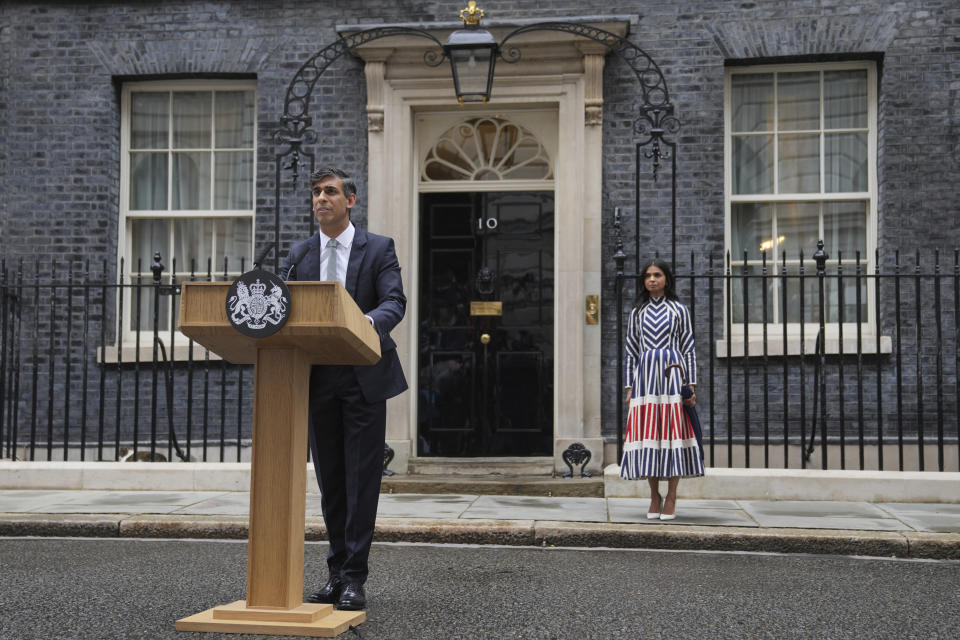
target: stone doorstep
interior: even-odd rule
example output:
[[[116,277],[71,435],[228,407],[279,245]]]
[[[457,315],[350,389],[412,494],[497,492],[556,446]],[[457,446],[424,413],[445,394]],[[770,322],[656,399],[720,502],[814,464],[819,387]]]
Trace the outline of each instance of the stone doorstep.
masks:
[[[605,523],[580,523],[526,520],[438,520],[403,518],[380,518],[376,526],[375,541],[522,546],[645,549],[795,553],[960,560],[960,533],[942,533],[727,527],[664,525],[653,527],[641,524]],[[121,538],[241,539],[247,538],[247,518],[238,516],[98,515],[1,514],[0,519],[0,536],[51,536]],[[326,540],[322,519],[307,518],[304,539],[311,541]]]
[[[604,497],[604,481],[602,477],[584,478],[568,478],[544,476],[510,475],[487,476],[438,475],[397,475],[383,477],[380,492],[390,494],[437,494],[492,495],[558,497]]]
[[[413,476],[428,475],[455,476],[521,476],[526,475],[548,477],[552,476],[554,469],[554,459],[550,457],[490,457],[468,458],[433,457],[410,457],[408,464],[408,473]]]

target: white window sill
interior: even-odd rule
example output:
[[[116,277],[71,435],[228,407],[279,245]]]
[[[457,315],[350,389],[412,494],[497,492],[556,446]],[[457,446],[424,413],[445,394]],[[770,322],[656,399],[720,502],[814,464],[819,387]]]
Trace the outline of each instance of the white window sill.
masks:
[[[97,351],[98,364],[115,364],[122,360],[122,364],[134,364],[137,359],[137,347],[133,344],[124,344],[121,346],[111,345]],[[167,347],[167,359],[176,362],[186,362],[190,359],[189,346],[184,337],[183,342],[174,345],[173,354]],[[223,360],[220,356],[198,344],[193,344],[192,358],[194,363],[203,363],[209,354],[209,361],[218,361]],[[153,364],[153,345],[148,341],[139,347],[139,364]],[[157,354],[158,362],[164,362],[162,351],[158,347]]]
[[[782,334],[775,336],[775,329],[768,332],[766,355],[770,357],[783,356],[798,356],[802,353],[800,335],[788,335],[786,343],[786,354],[784,354],[784,342]],[[888,354],[892,353],[892,339],[888,336],[880,336],[879,352],[874,334],[863,334],[860,343],[861,353],[865,355]],[[762,335],[750,334],[747,353],[750,358],[760,358],[764,356],[764,344]],[[743,336],[731,336],[729,343],[729,357],[742,358],[745,353],[745,342]],[[842,355],[857,355],[857,338],[855,332],[851,335],[845,332],[843,339]],[[805,334],[803,341],[804,356],[816,356],[816,332]],[[830,355],[840,355],[840,339],[836,336],[827,336],[825,343],[825,354]],[[728,340],[725,338],[715,341],[715,354],[717,358],[728,358]]]

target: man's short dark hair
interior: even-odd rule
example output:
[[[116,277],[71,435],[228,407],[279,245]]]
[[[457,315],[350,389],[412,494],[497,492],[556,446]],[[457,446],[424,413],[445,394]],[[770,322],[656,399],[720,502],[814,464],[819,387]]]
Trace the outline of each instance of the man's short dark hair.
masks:
[[[315,170],[311,175],[311,187],[315,184],[331,176],[339,178],[342,182],[344,194],[347,198],[357,193],[357,189],[356,184],[349,174],[343,170],[335,167],[322,167]]]

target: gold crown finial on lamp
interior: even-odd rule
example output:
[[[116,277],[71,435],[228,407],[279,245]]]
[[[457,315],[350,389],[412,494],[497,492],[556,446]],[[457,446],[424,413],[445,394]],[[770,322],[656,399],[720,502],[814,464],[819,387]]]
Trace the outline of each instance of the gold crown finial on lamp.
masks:
[[[481,20],[484,16],[484,12],[483,9],[479,8],[475,0],[470,0],[467,7],[460,10],[459,16],[466,26],[474,26],[479,25]]]
[[[460,17],[464,23],[464,28],[453,31],[443,45],[444,56],[450,60],[455,92],[458,100],[462,105],[466,102],[479,102],[486,103],[490,96],[496,59],[499,54],[499,46],[489,31],[480,27],[480,22],[484,15],[484,11],[476,6],[475,0],[470,0],[468,6],[460,11]]]

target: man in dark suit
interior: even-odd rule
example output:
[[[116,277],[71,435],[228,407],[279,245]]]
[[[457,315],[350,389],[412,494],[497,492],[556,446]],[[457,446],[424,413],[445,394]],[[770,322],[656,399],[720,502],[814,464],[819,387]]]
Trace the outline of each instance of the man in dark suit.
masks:
[[[384,460],[386,400],[408,389],[390,332],[405,314],[406,301],[393,239],[355,228],[348,216],[357,199],[356,185],[346,172],[336,168],[322,168],[311,174],[313,212],[320,226],[319,233],[291,247],[284,270],[289,280],[312,281],[340,281],[380,335],[381,360],[372,366],[314,366],[311,373],[309,421],[310,447],[322,496],[322,508],[330,546],[328,556],[329,579],[324,587],[307,598],[308,602],[333,603],[340,609],[357,610],[367,606],[363,586],[368,576],[368,558],[374,530]],[[295,264],[290,256],[302,256]]]

